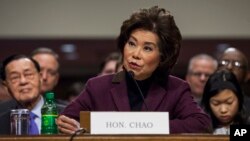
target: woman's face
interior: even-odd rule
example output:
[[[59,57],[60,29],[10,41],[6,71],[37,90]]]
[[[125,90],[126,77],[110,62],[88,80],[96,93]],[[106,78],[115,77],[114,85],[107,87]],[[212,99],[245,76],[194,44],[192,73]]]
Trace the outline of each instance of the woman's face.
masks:
[[[215,116],[220,122],[222,125],[226,126],[231,124],[231,123],[234,119],[236,114],[237,114],[239,106],[239,103],[238,99],[233,91],[228,89],[226,89],[224,90],[212,97],[211,97],[210,101],[210,105],[211,109]]]
[[[129,71],[133,71],[134,72],[134,76],[136,80],[143,80],[149,78],[158,66],[160,62],[160,53],[158,45],[159,40],[157,34],[154,33],[150,31],[141,29],[135,29],[131,34],[126,44],[125,45],[123,55],[124,56],[123,63],[124,67]]]

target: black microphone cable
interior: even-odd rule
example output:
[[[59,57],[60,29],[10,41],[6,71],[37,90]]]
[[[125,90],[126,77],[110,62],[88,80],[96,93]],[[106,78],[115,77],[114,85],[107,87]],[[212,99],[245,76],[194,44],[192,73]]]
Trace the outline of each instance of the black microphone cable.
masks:
[[[132,71],[128,71],[129,76],[131,77],[136,86],[139,91],[140,94],[143,101],[143,105],[144,104],[147,111],[148,111],[148,108],[145,102],[145,98],[138,84],[134,78],[134,72]]]
[[[71,135],[71,136],[69,141],[73,141],[74,137],[77,135],[84,133],[86,133],[87,130],[85,128],[81,128],[77,130]]]

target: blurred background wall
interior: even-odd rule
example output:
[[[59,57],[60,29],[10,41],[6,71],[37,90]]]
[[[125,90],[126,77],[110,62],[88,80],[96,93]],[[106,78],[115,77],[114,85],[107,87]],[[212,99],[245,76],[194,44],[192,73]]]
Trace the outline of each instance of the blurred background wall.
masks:
[[[175,17],[175,19],[182,33],[185,38],[249,38],[250,34],[250,26],[249,28],[250,17],[249,0],[168,0],[0,0],[0,16],[1,20],[0,27],[0,37],[3,38],[81,38],[115,38],[119,32],[120,24],[131,15],[132,12],[140,8],[146,7],[150,7],[154,5],[158,5],[169,10]]]
[[[184,78],[188,61],[193,55],[200,53],[207,53],[217,58],[224,49],[230,46],[238,48],[247,54],[250,50],[249,44],[250,42],[250,0],[153,0],[0,0],[0,61],[10,54],[19,53],[28,54],[37,47],[49,47],[56,51],[60,56],[61,70],[60,68],[61,78],[57,89],[58,93],[62,93],[63,88],[76,80],[85,81],[89,78],[95,76],[98,72],[98,68],[102,60],[111,52],[116,50],[116,38],[119,33],[122,22],[130,16],[132,12],[145,7],[147,8],[156,5],[164,8],[170,11],[174,17],[179,28],[183,36],[182,48],[178,62],[172,72],[175,75]]]

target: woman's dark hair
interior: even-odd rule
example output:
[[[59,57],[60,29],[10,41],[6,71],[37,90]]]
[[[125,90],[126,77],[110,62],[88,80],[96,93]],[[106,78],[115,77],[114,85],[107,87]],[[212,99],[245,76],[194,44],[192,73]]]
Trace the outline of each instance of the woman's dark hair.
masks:
[[[177,60],[181,46],[181,42],[182,38],[181,34],[176,24],[175,23],[173,16],[169,12],[162,8],[158,8],[158,6],[155,6],[148,9],[140,9],[139,11],[132,14],[129,19],[125,20],[122,25],[120,30],[120,34],[118,37],[118,48],[121,52],[123,55],[124,47],[130,36],[133,31],[137,29],[142,29],[150,31],[157,34],[159,38],[159,42],[158,44],[161,55],[161,62],[155,73],[159,75],[159,77],[164,79],[167,78],[162,76],[164,75],[168,75],[170,71],[175,64]]]
[[[37,61],[36,61],[30,57],[22,54],[15,54],[10,56],[9,56],[5,59],[4,60],[1,65],[0,71],[0,75],[2,80],[6,80],[6,70],[5,70],[7,65],[11,62],[15,60],[17,60],[21,59],[26,58],[32,61],[37,71],[40,72],[40,67]]]
[[[226,89],[232,90],[237,98],[238,100],[239,106],[238,113],[237,113],[235,118],[234,119],[234,124],[239,124],[247,122],[245,118],[247,118],[246,117],[243,105],[243,94],[240,86],[234,74],[231,72],[227,70],[219,70],[210,76],[205,86],[203,95],[202,99],[201,104],[206,112],[211,115],[213,126],[213,128],[217,128],[219,124],[219,122],[212,111],[210,105],[210,98],[216,95],[220,92]]]

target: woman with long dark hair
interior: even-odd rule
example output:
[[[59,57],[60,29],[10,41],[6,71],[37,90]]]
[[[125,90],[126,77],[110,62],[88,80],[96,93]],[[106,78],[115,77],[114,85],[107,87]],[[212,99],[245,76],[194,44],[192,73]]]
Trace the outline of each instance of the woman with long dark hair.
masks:
[[[211,75],[206,84],[204,89],[204,93],[202,99],[202,103],[201,103],[204,108],[206,112],[210,114],[212,121],[214,134],[229,134],[230,132],[230,125],[235,124],[246,124],[247,122],[247,117],[245,114],[243,104],[243,94],[240,86],[234,74],[231,72],[227,70],[219,70],[212,75]]]

